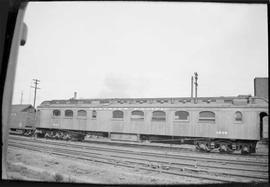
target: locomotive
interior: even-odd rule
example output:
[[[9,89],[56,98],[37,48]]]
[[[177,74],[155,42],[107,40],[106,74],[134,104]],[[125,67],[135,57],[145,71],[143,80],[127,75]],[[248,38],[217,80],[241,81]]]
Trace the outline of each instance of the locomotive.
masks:
[[[176,98],[123,98],[101,99],[80,99],[56,100],[44,101],[37,107],[37,111],[35,117],[36,122],[32,130],[25,130],[24,133],[31,132],[35,129],[35,134],[40,137],[60,139],[71,139],[82,140],[88,137],[108,138],[112,140],[133,141],[142,142],[144,141],[181,144],[186,143],[195,145],[197,149],[209,152],[215,149],[221,152],[226,152],[231,153],[239,150],[243,154],[256,152],[256,143],[263,139],[268,139],[268,100],[262,97],[247,95],[240,95],[235,97],[199,97],[195,99],[190,97]]]

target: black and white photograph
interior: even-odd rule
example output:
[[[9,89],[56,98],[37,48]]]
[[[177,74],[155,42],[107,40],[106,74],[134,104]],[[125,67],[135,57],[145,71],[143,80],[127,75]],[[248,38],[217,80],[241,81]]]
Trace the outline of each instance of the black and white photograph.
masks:
[[[269,183],[269,159],[268,118],[269,114],[268,85],[268,30],[267,3],[263,1],[247,3],[214,2],[122,1],[57,1],[16,3],[12,0],[5,6],[9,7],[8,16],[2,16],[1,23],[7,23],[3,29],[13,30],[0,44],[4,69],[2,94],[2,180],[10,181],[88,184],[182,185],[206,185],[239,183],[264,185]],[[5,47],[3,56],[1,46]]]

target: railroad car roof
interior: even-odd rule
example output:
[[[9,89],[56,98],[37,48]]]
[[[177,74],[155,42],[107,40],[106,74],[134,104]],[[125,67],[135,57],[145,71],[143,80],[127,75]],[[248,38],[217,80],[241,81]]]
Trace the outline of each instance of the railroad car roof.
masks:
[[[12,112],[24,112],[31,108],[35,108],[30,104],[18,104],[16,105],[12,105]]]
[[[268,101],[264,98],[252,97],[249,95],[238,95],[240,96],[222,97],[197,97],[197,104],[194,103],[194,98],[187,97],[177,98],[119,98],[115,98],[93,99],[80,99],[58,100],[54,100],[46,101],[42,102],[39,107],[54,106],[72,106],[77,105],[91,107],[149,107],[157,107],[188,106],[218,106],[241,105],[263,105],[268,106]]]

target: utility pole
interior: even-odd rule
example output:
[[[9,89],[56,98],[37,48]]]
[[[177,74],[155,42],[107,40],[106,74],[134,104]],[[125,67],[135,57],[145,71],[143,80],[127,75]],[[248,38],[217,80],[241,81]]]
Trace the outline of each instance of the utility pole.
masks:
[[[23,102],[23,91],[21,91],[21,97],[20,104],[24,103]]]
[[[198,85],[197,80],[198,80],[198,76],[197,72],[194,73],[195,77],[195,84],[194,82],[195,86],[195,103],[197,103],[197,89]]]
[[[36,96],[36,93],[37,89],[41,89],[36,86],[39,84],[40,80],[37,79],[33,79],[34,83],[35,86],[33,87],[34,86],[30,86],[35,89],[34,92],[34,104],[33,105],[35,109]]]
[[[191,99],[193,99],[193,75],[191,78]]]

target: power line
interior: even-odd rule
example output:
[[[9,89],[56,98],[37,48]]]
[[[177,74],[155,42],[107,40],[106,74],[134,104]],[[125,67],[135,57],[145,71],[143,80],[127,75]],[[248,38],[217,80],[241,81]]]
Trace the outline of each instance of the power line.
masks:
[[[31,88],[34,88],[34,104],[33,105],[35,109],[36,95],[37,89],[41,89],[36,86],[39,84],[40,80],[36,79],[33,79],[34,83],[34,86],[31,86]]]

